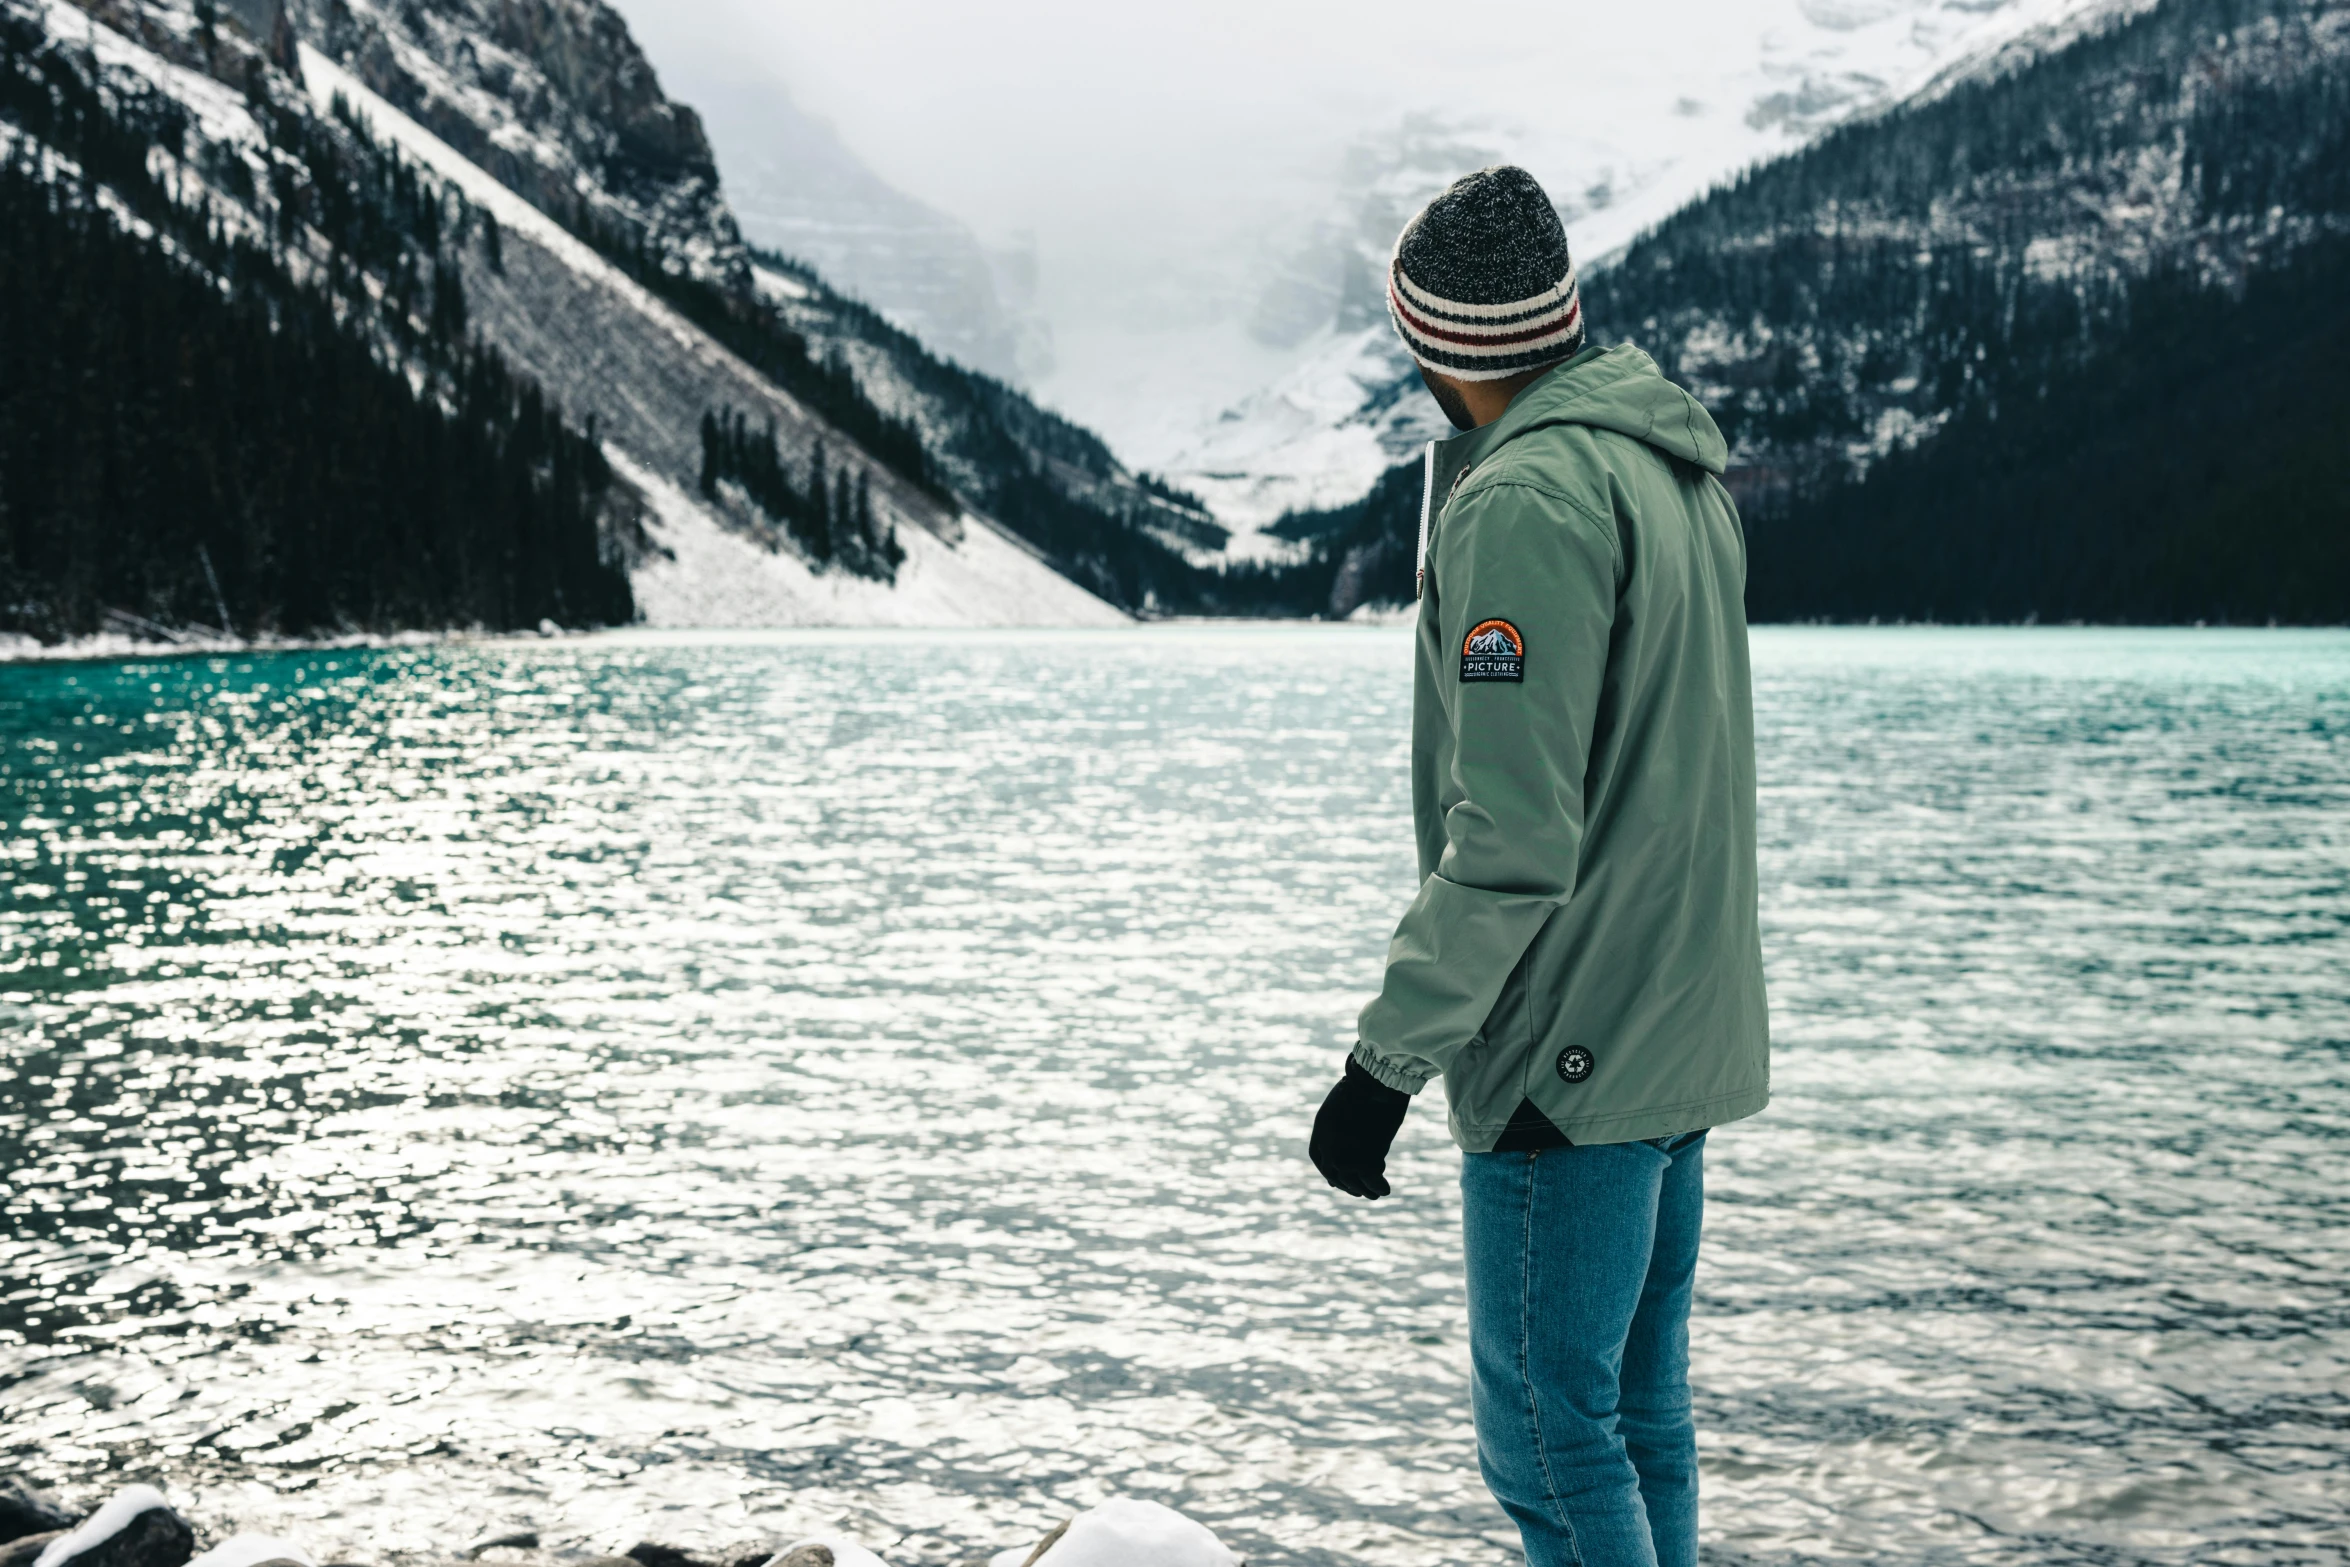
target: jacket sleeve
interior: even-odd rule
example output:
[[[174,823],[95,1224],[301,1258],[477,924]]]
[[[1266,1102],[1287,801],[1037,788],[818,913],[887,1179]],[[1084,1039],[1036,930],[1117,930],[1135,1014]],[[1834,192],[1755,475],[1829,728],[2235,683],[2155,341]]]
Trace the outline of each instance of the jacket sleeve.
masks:
[[[1442,1071],[1485,1024],[1508,977],[1542,926],[1575,890],[1585,819],[1584,783],[1616,609],[1619,553],[1613,528],[1565,496],[1517,482],[1496,479],[1463,494],[1445,516],[1432,565],[1438,620],[1436,681],[1452,701],[1455,750],[1439,861],[1401,921],[1390,945],[1381,992],[1361,1013],[1355,1059],[1389,1087],[1414,1093]],[[1491,619],[1507,621],[1523,640],[1522,680],[1461,681],[1464,639]]]

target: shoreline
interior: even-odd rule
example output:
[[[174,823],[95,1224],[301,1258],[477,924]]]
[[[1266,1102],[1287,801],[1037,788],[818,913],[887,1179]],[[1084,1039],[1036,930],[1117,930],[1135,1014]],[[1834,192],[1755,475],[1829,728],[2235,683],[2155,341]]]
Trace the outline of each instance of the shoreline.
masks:
[[[1410,629],[1417,611],[1408,608],[1374,616],[1354,615],[1336,621],[1316,617],[1188,616],[1136,621],[1127,627],[868,627],[846,626],[703,627],[646,625],[498,630],[481,628],[423,629],[310,638],[276,636],[250,639],[190,632],[168,641],[115,630],[48,644],[21,633],[0,633],[0,667],[70,663],[140,662],[187,658],[259,656],[308,652],[364,651],[507,642],[572,641],[601,638],[683,639],[719,642],[777,637],[848,638],[885,631],[904,638],[963,634],[1029,636],[1063,631],[1090,636],[1164,628],[1172,630],[1294,630],[1373,631]],[[2350,623],[2236,625],[2231,623],[1842,621],[1752,622],[1750,632],[1770,635],[1811,632],[1996,632],[2044,634],[2202,634],[2318,635],[2350,633]]]
[[[350,634],[323,638],[269,637],[254,639],[195,633],[168,640],[153,639],[118,631],[107,631],[50,644],[20,633],[0,633],[0,666],[84,662],[125,662],[184,658],[253,656],[298,652],[391,649],[541,637],[549,639],[590,635],[617,628],[506,631],[469,628]]]

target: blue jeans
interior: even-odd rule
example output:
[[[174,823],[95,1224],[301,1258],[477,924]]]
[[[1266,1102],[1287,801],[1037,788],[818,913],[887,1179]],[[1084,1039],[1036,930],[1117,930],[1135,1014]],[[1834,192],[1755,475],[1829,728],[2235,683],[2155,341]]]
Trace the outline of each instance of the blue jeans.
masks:
[[[1483,1478],[1522,1532],[1529,1567],[1695,1567],[1698,1465],[1688,1384],[1688,1318],[1701,1229],[1704,1131],[1650,1141],[1463,1156],[1462,1181],[1474,1417]]]

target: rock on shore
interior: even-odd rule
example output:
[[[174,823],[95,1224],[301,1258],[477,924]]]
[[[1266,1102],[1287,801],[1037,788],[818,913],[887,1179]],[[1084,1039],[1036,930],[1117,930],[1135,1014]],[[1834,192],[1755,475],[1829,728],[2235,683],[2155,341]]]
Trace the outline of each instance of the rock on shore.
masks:
[[[1016,1548],[993,1557],[988,1567],[1244,1567],[1241,1561],[1206,1526],[1163,1504],[1132,1498],[1114,1498],[1077,1515],[1025,1554]]]
[[[34,1560],[31,1567],[184,1567],[194,1554],[194,1530],[170,1506],[160,1491],[149,1485],[131,1485],[120,1490],[99,1509],[70,1530],[52,1538]]]
[[[11,1543],[31,1535],[58,1533],[70,1529],[75,1519],[50,1498],[13,1477],[0,1478],[0,1544]]]

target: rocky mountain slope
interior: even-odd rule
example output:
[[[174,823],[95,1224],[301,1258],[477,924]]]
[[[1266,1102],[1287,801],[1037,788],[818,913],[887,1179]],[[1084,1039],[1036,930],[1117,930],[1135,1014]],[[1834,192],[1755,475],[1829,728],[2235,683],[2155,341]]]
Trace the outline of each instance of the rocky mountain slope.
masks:
[[[1134,442],[1131,454],[1208,500],[1245,553],[1268,553],[1255,530],[1287,509],[1329,507],[1359,498],[1379,472],[1443,431],[1385,323],[1383,272],[1397,232],[1415,209],[1458,174],[1495,162],[1519,162],[1545,180],[1587,274],[1720,179],[1802,147],[1831,127],[1909,99],[1947,75],[2059,44],[2082,24],[2144,7],[2145,0],[1757,0],[1723,10],[1716,30],[1735,36],[1735,48],[1712,39],[1675,53],[1669,79],[1649,79],[1642,59],[1611,59],[1605,73],[1577,71],[1554,105],[1502,102],[1416,113],[1359,140],[1336,173],[1326,207],[1303,225],[1254,299],[1251,337],[1290,356],[1283,370],[1235,402]]]
[[[960,366],[798,263],[774,253],[754,262],[723,199],[696,114],[646,100],[652,70],[600,0],[543,0],[542,20],[525,27],[470,0],[399,9],[346,0],[300,49],[313,97],[344,92],[420,160],[508,220],[508,264],[475,286],[479,321],[528,373],[598,413],[620,470],[667,483],[655,517],[697,512],[794,562],[811,554],[792,527],[731,483],[703,490],[703,412],[772,426],[780,459],[802,479],[819,463],[868,487],[886,526],[896,526],[917,577],[979,552],[1025,554],[1068,579],[992,600],[981,581],[1019,575],[1015,558],[974,570],[965,618],[1098,618],[1068,583],[1130,612],[1202,606],[1216,587],[1186,556],[1220,540],[1196,503],[1125,469],[1099,440],[990,377]],[[810,584],[784,618],[849,613],[840,589]],[[522,47],[544,67],[528,76],[483,51],[482,38]],[[510,147],[514,169],[556,169],[565,179],[493,179]],[[910,611],[902,598],[854,611],[894,622]],[[458,144],[408,119],[406,105],[451,128]],[[842,576],[837,558],[811,561],[827,579]],[[935,586],[933,614],[955,597]],[[723,618],[758,618],[744,603]]]
[[[1100,623],[1123,616],[1077,578],[1144,608],[1156,577],[1190,580],[1155,518],[1185,510],[1001,386],[950,368],[813,277],[763,283],[724,200],[697,116],[667,99],[616,16],[595,0],[374,5],[368,0],[89,0],[0,0],[56,76],[161,126],[145,162],[195,224],[234,231],[292,280],[332,285],[340,324],[431,403],[451,400],[409,325],[445,300],[446,329],[487,351],[594,437],[609,474],[604,547],[629,559],[648,615],[710,623]],[[759,491],[710,471],[703,431],[716,418],[759,432],[789,484]],[[78,179],[79,166],[43,142],[42,114],[0,117],[0,133],[38,179]],[[234,296],[247,285],[149,221],[127,231]],[[394,184],[421,219],[387,238],[376,204],[339,199],[342,185]],[[813,342],[777,308],[782,296],[863,324]],[[292,172],[304,148],[326,148],[333,177]],[[125,216],[137,205],[100,188],[96,207]],[[952,385],[954,394],[909,401],[911,383]]]
[[[501,224],[499,264],[467,269],[473,317],[519,368],[595,415],[613,465],[645,497],[647,546],[638,559],[647,616],[661,622],[681,613],[697,624],[900,623],[914,601],[945,623],[1098,622],[1116,615],[928,479],[920,451],[846,379],[833,375],[766,314],[706,275],[663,270],[663,247],[685,252],[712,235],[674,229],[633,249],[636,235],[580,220],[590,240],[559,224],[372,93],[336,63],[305,44],[300,64],[308,92],[331,103],[339,93],[369,124]],[[907,554],[898,571],[830,570],[801,550],[753,500],[734,486],[703,494],[701,420],[713,411],[742,416],[761,426],[802,471],[821,459],[833,475],[866,485],[882,524]],[[714,272],[738,272],[750,289],[749,255],[734,241],[708,250]],[[706,584],[676,582],[681,549],[716,573]],[[913,599],[889,593],[901,571]]]
[[[665,268],[739,288],[745,279],[743,249],[701,121],[692,109],[670,102],[620,16],[596,0],[435,0],[431,4],[344,0],[237,0],[240,13],[257,31],[286,29],[533,207],[577,229],[585,218],[646,244]],[[135,0],[100,0],[92,14],[132,19],[158,9]]]
[[[1595,335],[1640,343],[1713,408],[1733,446],[1732,484],[1749,518],[1756,617],[2335,619],[2350,613],[2338,550],[2340,419],[2346,361],[2310,352],[2334,330],[2320,303],[2350,290],[2342,243],[2350,223],[2350,7],[2337,0],[2163,0],[2002,54],[1891,111],[1839,129],[1681,210],[1585,284]],[[1406,595],[1416,496],[1406,465],[1361,504],[1290,517],[1275,530],[1359,571],[1373,597]],[[2275,568],[2218,591],[2229,521],[2256,514]],[[2161,385],[2166,351],[2178,359],[2176,394]],[[2132,554],[2161,536],[2159,571]],[[2312,591],[2251,591],[2297,578]],[[2180,472],[2180,441],[2203,456]]]
[[[2132,285],[2166,272],[2238,293],[2249,276],[2350,225],[2344,158],[2350,126],[2350,7],[2333,0],[2172,0],[2044,56],[1950,84],[1897,113],[1852,126],[1693,205],[1638,242],[1590,288],[1596,330],[1641,342],[1716,412],[1734,446],[1734,485],[1750,502],[1828,468],[1859,468],[1928,434],[2024,365],[2042,377],[2117,337],[2128,321]]]
[[[773,426],[780,460],[805,480],[820,459],[869,488],[883,528],[897,531],[915,577],[968,567],[968,591],[940,582],[917,594],[954,619],[1094,619],[1103,614],[1069,583],[1127,612],[1199,607],[1216,586],[1189,562],[1205,520],[1196,504],[1125,469],[1102,444],[990,376],[962,368],[806,267],[775,254],[755,263],[723,195],[698,115],[665,99],[620,18],[599,0],[538,0],[533,8],[459,0],[391,7],[364,0],[292,0],[327,12],[289,11],[314,99],[341,86],[438,173],[490,202],[521,196],[511,227],[541,253],[480,286],[484,329],[553,391],[598,414],[621,473],[667,483],[654,516],[694,514],[826,579],[875,574],[853,557],[811,558],[804,539],[732,484],[704,491],[700,425],[705,412]],[[864,591],[810,581],[774,616],[903,619],[911,600],[864,602]],[[1022,555],[1065,577],[1001,597],[991,586],[1020,576]],[[676,316],[706,339],[681,356]],[[765,611],[740,603],[726,617],[758,619]],[[596,299],[578,296],[579,280],[594,277]]]

